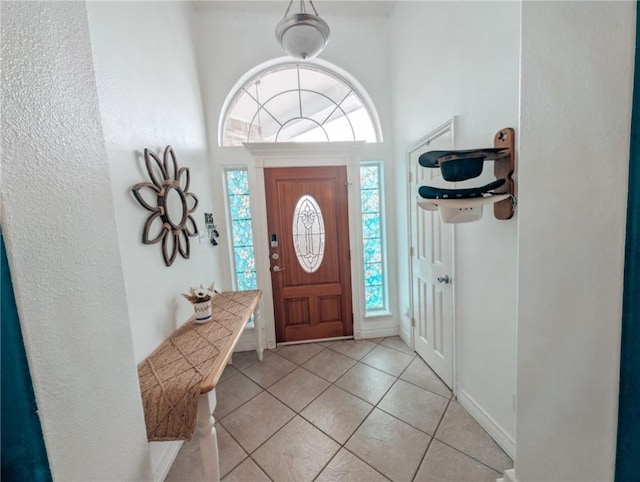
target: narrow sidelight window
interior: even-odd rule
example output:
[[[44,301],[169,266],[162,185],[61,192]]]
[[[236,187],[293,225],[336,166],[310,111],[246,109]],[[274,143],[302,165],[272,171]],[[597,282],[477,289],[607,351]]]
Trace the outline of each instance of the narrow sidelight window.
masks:
[[[387,304],[387,292],[384,256],[384,242],[382,226],[383,226],[381,172],[382,168],[380,162],[368,162],[361,164],[360,171],[361,204],[362,222],[365,299],[365,306],[367,314],[388,309]]]
[[[234,283],[237,290],[248,290],[257,288],[257,281],[255,265],[255,261],[248,179],[248,172],[246,168],[234,168],[225,171],[228,215],[232,234]]]

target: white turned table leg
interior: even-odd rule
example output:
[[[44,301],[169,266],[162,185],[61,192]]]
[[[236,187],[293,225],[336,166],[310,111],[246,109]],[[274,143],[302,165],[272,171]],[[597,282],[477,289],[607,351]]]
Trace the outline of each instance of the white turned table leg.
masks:
[[[212,414],[216,404],[215,390],[207,393],[201,394],[198,401],[197,426],[197,433],[199,438],[205,482],[219,482],[220,478],[217,436],[214,424],[215,420]]]
[[[254,312],[254,328],[256,335],[257,354],[259,361],[263,361],[263,352],[264,350],[262,325],[260,317],[260,313],[259,302]]]

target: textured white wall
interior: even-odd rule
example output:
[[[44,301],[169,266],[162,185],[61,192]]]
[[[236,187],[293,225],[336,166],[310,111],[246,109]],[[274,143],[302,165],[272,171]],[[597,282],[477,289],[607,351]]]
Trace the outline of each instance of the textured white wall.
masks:
[[[171,267],[165,267],[160,244],[144,245],[141,241],[144,223],[149,214],[133,197],[130,190],[136,183],[149,180],[144,166],[143,149],[149,148],[160,154],[168,143],[173,146],[180,167],[189,167],[191,176],[191,190],[200,200],[194,216],[199,229],[204,234],[204,212],[213,212],[216,221],[220,221],[224,207],[221,201],[214,204],[210,161],[208,154],[202,104],[190,28],[191,10],[190,4],[179,2],[88,2],[88,9],[97,85],[112,183],[114,204],[136,361],[142,360],[175,330],[176,322],[182,322],[192,315],[192,307],[179,294],[200,283],[207,285],[214,281],[223,287],[221,261],[226,259],[226,246],[213,247],[207,239],[190,238],[191,253],[188,261],[178,255]]]
[[[127,303],[113,209],[113,196],[106,153],[102,134],[85,7],[77,2],[2,2],[2,222],[22,329],[52,475],[56,481],[103,481],[147,480],[150,474],[149,457],[127,309]]]
[[[520,142],[518,362],[517,444],[516,475],[519,481],[613,481],[617,423],[619,356],[631,97],[633,73],[635,2],[528,2],[523,4],[522,21],[521,131]]]
[[[136,363],[141,361],[194,312],[191,305],[179,295],[191,286],[214,283],[220,288],[229,289],[226,261],[228,257],[224,240],[214,248],[207,238],[190,237],[190,259],[185,260],[179,254],[171,267],[166,267],[162,258],[160,244],[144,245],[141,241],[143,225],[149,214],[133,197],[130,190],[136,183],[149,180],[144,166],[143,149],[149,148],[160,154],[168,143],[174,148],[179,167],[189,167],[191,177],[190,191],[197,195],[199,204],[193,216],[201,233],[205,232],[203,212],[213,212],[215,221],[221,224],[224,207],[221,196],[214,200],[214,193],[220,192],[220,186],[213,183],[191,29],[191,6],[185,2],[87,2],[99,99],[112,184],[114,204]],[[149,445],[154,479],[158,479],[168,469],[177,450],[177,443],[155,442]],[[224,226],[220,225],[219,230],[224,236]]]
[[[504,127],[515,127],[518,137],[518,86],[520,5],[515,2],[397,2],[392,16],[391,57],[395,159],[403,173],[407,150],[425,134],[456,115],[455,142],[458,149],[492,146],[496,131]],[[457,385],[491,417],[502,434],[502,442],[506,449],[512,449],[515,436],[515,417],[512,398],[515,391],[516,339],[516,227],[518,214],[511,220],[499,221],[494,218],[491,209],[486,209],[482,221],[456,226],[456,251],[455,262]],[[396,176],[399,279],[401,313],[409,309],[408,285],[406,203],[406,174]],[[476,179],[478,185],[493,179],[493,167],[489,162],[480,178]]]

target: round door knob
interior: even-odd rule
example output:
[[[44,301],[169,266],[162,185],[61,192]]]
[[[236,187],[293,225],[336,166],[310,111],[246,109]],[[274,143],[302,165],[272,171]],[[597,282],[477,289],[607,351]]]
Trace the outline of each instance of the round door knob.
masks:
[[[437,277],[437,281],[440,283],[449,284],[450,282],[450,277],[447,275],[443,275],[445,276],[441,276]]]

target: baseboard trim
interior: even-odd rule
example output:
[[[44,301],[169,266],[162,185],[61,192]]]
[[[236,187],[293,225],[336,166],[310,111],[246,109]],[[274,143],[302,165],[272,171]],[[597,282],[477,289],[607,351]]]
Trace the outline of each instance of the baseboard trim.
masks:
[[[399,332],[399,336],[407,345],[413,349],[414,348],[412,345],[411,335],[409,331],[404,330],[404,327],[401,327]]]
[[[504,472],[503,477],[501,480],[504,482],[517,482],[517,479],[515,473],[515,469],[509,469],[505,471]]]
[[[398,327],[389,327],[387,328],[378,328],[366,330],[362,330],[352,338],[359,339],[363,339],[396,336],[398,335]],[[255,333],[253,328],[247,328],[238,341],[234,350],[236,352],[252,351],[257,349]],[[321,340],[311,340],[314,341],[325,341],[330,339],[323,339]],[[273,347],[264,347],[273,349],[276,348],[275,343]],[[408,344],[410,343],[403,337],[404,341]],[[341,337],[347,339],[353,337]],[[305,341],[298,343],[306,343]]]
[[[361,338],[363,339],[384,337],[397,336],[398,334],[398,326],[384,328],[368,329],[370,330],[365,329],[361,330]]]
[[[515,469],[509,469],[505,471],[504,470],[503,477],[496,479],[496,482],[518,482],[515,473]]]
[[[152,476],[154,482],[163,482],[166,478],[183,444],[183,441],[171,441],[169,442],[162,442],[164,450],[155,462],[152,468]]]
[[[257,343],[255,329],[254,327],[247,327],[242,334],[237,343],[234,349],[234,353],[235,352],[253,351],[257,349]]]
[[[458,386],[457,395],[458,401],[494,440],[509,456],[513,460],[515,460],[516,449],[515,442],[495,421],[466,391]]]
[[[286,346],[305,344],[321,342],[329,342],[350,340],[355,338],[352,336],[341,336],[339,337],[322,338],[316,339],[306,340],[287,342],[283,342],[277,343],[277,347]]]

